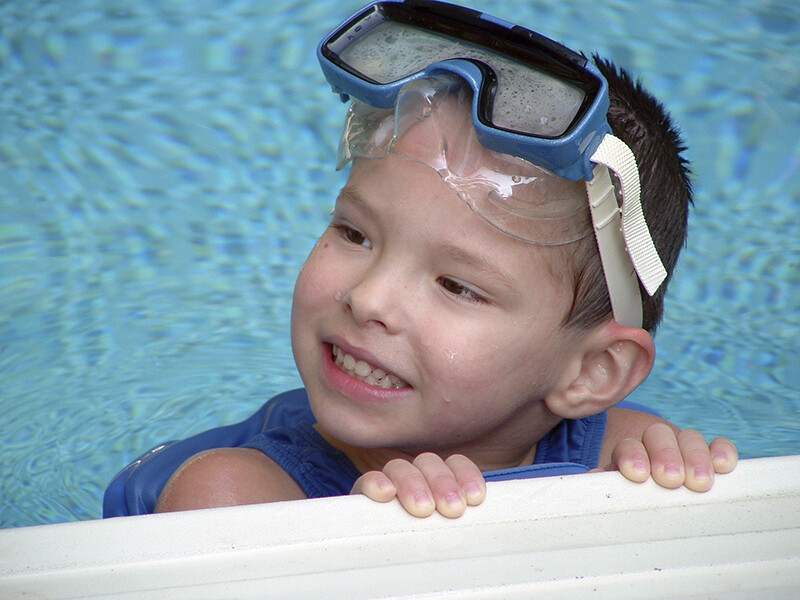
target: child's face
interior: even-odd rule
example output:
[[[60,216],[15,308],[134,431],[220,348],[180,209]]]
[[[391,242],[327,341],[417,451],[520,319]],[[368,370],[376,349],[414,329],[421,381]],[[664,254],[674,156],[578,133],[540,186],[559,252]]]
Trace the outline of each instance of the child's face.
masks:
[[[494,229],[472,212],[430,167],[390,155],[382,159],[356,159],[347,184],[338,199],[331,224],[313,250],[299,276],[294,295],[292,337],[294,355],[321,429],[353,447],[412,449],[452,448],[464,452],[514,442],[514,436],[531,439],[531,422],[552,418],[541,401],[559,378],[573,346],[561,326],[572,299],[571,291],[556,280],[547,266],[549,249],[520,242]],[[389,374],[389,390],[375,383],[380,371],[368,383],[369,372],[379,368]],[[334,352],[343,354],[346,366],[337,366]],[[554,423],[542,423],[541,435]]]

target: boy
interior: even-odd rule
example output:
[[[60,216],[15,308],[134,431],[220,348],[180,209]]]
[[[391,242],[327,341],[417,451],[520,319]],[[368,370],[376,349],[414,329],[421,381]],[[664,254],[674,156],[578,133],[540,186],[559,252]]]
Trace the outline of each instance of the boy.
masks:
[[[335,91],[354,98],[340,148],[340,166],[353,161],[349,178],[336,203],[331,225],[316,244],[297,280],[292,315],[292,350],[308,395],[296,403],[275,402],[276,425],[241,447],[208,451],[189,459],[172,477],[159,498],[158,511],[294,499],[352,492],[383,502],[397,497],[410,514],[456,516],[485,497],[485,473],[569,460],[590,469],[608,465],[636,482],[652,476],[662,486],[707,490],[715,472],[728,472],[736,465],[736,448],[722,437],[708,445],[696,431],[679,432],[654,416],[613,407],[648,376],[654,360],[653,333],[662,316],[664,288],[685,239],[691,191],[680,140],[659,104],[610,64],[595,59],[597,70],[581,56],[533,33],[448,4],[410,1],[376,3],[352,18],[320,45],[320,61]]]

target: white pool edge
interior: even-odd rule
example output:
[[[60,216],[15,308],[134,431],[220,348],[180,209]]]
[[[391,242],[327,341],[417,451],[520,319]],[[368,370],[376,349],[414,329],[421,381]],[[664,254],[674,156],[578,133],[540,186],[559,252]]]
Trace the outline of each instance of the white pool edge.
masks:
[[[796,456],[743,460],[734,473],[718,477],[713,491],[703,494],[630,483],[615,473],[491,483],[486,502],[455,521],[435,516],[421,520],[408,516],[397,504],[379,505],[360,497],[346,497],[0,530],[0,599],[25,598],[194,598],[579,598],[800,598],[800,455]]]

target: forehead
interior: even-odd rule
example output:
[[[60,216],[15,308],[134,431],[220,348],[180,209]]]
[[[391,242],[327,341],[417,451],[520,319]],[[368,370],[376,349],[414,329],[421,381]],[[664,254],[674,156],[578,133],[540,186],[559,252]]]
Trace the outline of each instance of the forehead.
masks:
[[[399,102],[395,116],[393,139],[387,152],[429,166],[475,212],[488,222],[508,235],[533,243],[552,244],[566,243],[586,236],[592,231],[584,184],[563,179],[522,159],[486,149],[480,142],[472,122],[471,95],[458,91],[432,98],[423,94],[407,93]]]
[[[546,176],[546,172],[522,159],[488,150],[481,145],[472,122],[472,109],[468,87],[455,92],[431,98],[418,94],[409,93],[402,97],[402,105],[397,107],[395,130],[396,139],[391,152],[415,160],[437,169],[446,169],[455,175],[465,177],[475,174],[478,170],[521,177]]]
[[[347,185],[340,196],[340,202],[355,206],[390,229],[395,239],[402,239],[409,253],[417,252],[431,256],[444,256],[462,261],[469,255],[481,257],[501,271],[521,290],[536,282],[541,284],[543,275],[560,284],[564,281],[562,263],[563,248],[537,245],[516,239],[497,229],[468,207],[433,169],[410,159],[390,155],[382,159],[355,159]]]

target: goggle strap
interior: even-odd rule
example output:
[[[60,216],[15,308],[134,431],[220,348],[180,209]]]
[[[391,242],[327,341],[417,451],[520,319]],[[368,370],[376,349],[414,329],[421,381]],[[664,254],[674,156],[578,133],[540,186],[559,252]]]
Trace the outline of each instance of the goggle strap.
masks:
[[[622,232],[627,250],[637,274],[649,296],[653,296],[667,276],[667,272],[654,245],[649,229],[643,214],[640,196],[640,183],[638,169],[633,153],[623,141],[610,134],[606,134],[590,160],[595,163],[605,166],[616,174],[621,186],[622,222]]]
[[[626,248],[621,232],[621,216],[614,187],[608,169],[605,165],[597,165],[594,170],[593,178],[586,181],[586,185],[592,219],[614,318],[622,326],[641,327],[643,322],[643,313],[637,275]]]

